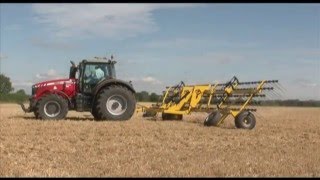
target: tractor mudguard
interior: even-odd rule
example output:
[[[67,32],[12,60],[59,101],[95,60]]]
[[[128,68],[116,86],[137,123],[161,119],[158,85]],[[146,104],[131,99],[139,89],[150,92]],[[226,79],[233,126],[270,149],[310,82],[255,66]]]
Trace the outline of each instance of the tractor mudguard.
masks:
[[[106,79],[100,82],[96,85],[92,91],[94,97],[93,100],[92,104],[94,104],[95,101],[98,93],[100,90],[107,86],[114,85],[121,85],[128,88],[128,89],[134,93],[136,93],[136,92],[133,87],[131,83],[117,79],[113,79],[109,78],[111,79]]]
[[[122,85],[126,87],[134,93],[136,93],[136,92],[133,87],[131,83],[122,80],[116,79],[106,79],[102,81],[97,84],[94,88],[92,92],[94,96],[104,87],[107,86],[114,84],[115,85]]]
[[[41,97],[46,94],[57,94],[68,100],[68,104],[72,106],[72,103],[70,98],[67,94],[62,91],[58,90],[48,90],[50,91],[46,91],[42,93],[39,97]],[[38,98],[36,101],[37,101],[40,99]]]

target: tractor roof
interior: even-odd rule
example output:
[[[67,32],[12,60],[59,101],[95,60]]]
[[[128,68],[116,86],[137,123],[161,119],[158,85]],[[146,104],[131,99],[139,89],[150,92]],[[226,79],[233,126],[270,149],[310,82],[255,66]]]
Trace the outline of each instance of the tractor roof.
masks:
[[[86,59],[82,60],[82,63],[106,63],[111,64],[111,63],[115,64],[117,62],[111,59],[107,59],[106,57],[101,58],[99,57],[94,57],[94,59],[88,59],[88,60]]]

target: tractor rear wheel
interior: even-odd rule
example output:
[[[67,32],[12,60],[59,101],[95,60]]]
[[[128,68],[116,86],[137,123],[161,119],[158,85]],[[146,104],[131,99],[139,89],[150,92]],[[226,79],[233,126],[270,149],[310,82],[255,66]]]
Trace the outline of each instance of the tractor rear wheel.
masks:
[[[66,100],[60,96],[55,94],[49,94],[44,96],[38,101],[35,111],[34,115],[39,117],[37,118],[44,119],[64,119],[66,116],[68,112],[68,104]]]
[[[219,122],[221,118],[221,115],[219,111],[215,111],[211,113],[206,117],[206,118],[204,122],[204,125],[207,126],[218,126]]]
[[[162,119],[165,120],[182,120],[183,116],[183,115],[176,114],[162,113]]]
[[[101,120],[99,114],[98,116],[98,112],[96,112],[96,108],[93,108],[91,113],[93,116],[95,120]]]
[[[135,97],[132,91],[131,91],[127,88],[122,86],[112,85],[108,87],[99,92],[98,96],[97,94],[97,99],[92,111],[94,116],[96,120],[129,120],[132,116],[134,114],[136,103]]]
[[[235,121],[235,126],[238,128],[249,129],[253,129],[255,127],[256,121],[255,117],[252,113],[248,111],[243,111],[245,112],[242,112],[238,115],[236,116]]]

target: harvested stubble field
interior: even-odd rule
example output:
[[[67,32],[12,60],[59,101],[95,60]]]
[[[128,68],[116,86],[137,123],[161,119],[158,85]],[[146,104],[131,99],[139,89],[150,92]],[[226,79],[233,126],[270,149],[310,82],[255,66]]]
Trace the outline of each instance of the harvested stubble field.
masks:
[[[203,121],[207,114],[196,113],[184,117],[183,121],[169,121],[153,120],[142,118],[141,114],[135,114],[129,121],[119,122],[112,121],[98,122],[94,121],[90,113],[69,112],[66,120],[54,121],[43,121],[34,119],[33,114],[24,114],[18,105],[10,104],[0,104],[0,111],[1,115],[0,124],[0,176],[13,176],[24,177],[37,176],[64,177],[75,176],[79,177],[96,176],[114,177],[118,176],[127,177],[147,176],[160,177],[183,177],[250,176],[261,176],[265,177],[274,176],[320,176],[320,108],[304,108],[264,107],[258,108],[257,126],[252,130],[235,129],[233,119],[227,119],[221,127],[203,127]]]

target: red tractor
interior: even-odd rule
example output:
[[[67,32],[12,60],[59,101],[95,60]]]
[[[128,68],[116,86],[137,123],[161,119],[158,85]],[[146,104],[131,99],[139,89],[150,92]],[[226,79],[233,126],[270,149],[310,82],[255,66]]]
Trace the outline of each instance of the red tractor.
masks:
[[[25,108],[23,104],[20,104],[24,112],[33,112],[36,118],[43,119],[64,119],[70,109],[81,112],[86,111],[90,111],[95,120],[127,120],[131,118],[135,110],[136,104],[135,91],[131,83],[116,79],[115,69],[114,64],[116,63],[111,55],[111,59],[94,57],[96,58],[93,60],[82,60],[77,67],[71,60],[69,79],[61,79],[42,82],[32,85],[32,95],[30,98],[29,107]]]

